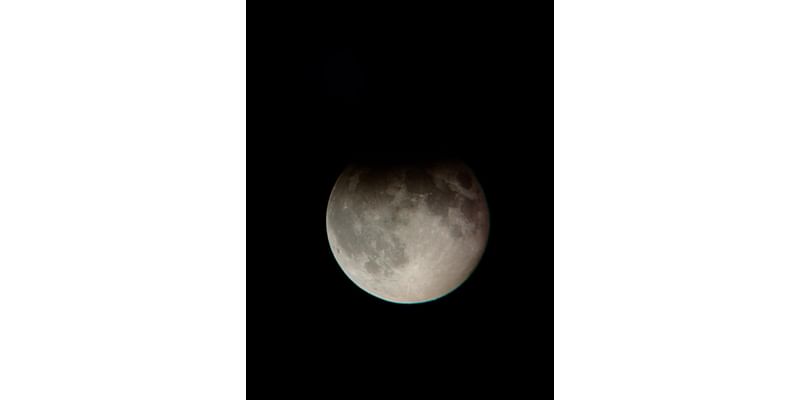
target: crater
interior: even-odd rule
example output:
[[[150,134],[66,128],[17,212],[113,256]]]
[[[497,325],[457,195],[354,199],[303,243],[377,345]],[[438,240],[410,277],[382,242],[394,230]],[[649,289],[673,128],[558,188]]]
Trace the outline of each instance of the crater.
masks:
[[[372,274],[376,274],[380,273],[381,269],[380,265],[379,265],[372,259],[370,259],[365,265],[365,267],[368,273]]]

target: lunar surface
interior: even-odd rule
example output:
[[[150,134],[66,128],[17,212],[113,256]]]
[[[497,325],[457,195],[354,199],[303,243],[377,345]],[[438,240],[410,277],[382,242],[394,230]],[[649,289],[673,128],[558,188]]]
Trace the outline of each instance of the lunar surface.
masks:
[[[461,162],[441,162],[407,165],[350,165],[339,177],[329,198],[326,217],[327,234],[332,252],[343,271],[358,287],[379,298],[396,303],[418,303],[434,300],[446,295],[462,284],[477,266],[484,251],[488,237],[489,225],[488,207],[483,191],[472,171]]]

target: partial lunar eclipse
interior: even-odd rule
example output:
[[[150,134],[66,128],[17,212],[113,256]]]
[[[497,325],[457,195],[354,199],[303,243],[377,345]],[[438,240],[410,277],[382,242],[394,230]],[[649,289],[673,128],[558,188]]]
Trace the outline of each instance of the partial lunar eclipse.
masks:
[[[381,299],[398,303],[419,303],[437,299],[448,294],[462,284],[470,275],[478,264],[486,246],[489,229],[488,207],[482,188],[471,170],[462,162],[448,162],[383,165],[352,165],[345,169],[336,182],[329,199],[326,216],[327,235],[333,255],[344,272],[359,288]]]

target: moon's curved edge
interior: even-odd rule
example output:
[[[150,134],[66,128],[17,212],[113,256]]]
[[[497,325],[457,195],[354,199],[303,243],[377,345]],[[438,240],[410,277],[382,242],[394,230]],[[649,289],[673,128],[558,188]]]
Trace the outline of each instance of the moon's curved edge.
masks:
[[[350,166],[345,167],[339,175],[332,188],[326,206],[326,234],[328,237],[328,242],[331,253],[336,261],[340,271],[354,284],[363,291],[379,299],[396,304],[422,304],[434,301],[442,298],[452,293],[462,286],[472,275],[479,266],[488,246],[490,235],[491,237],[491,213],[483,186],[470,166],[465,163],[461,162],[462,165],[467,168],[474,177],[486,208],[486,237],[484,245],[479,257],[469,273],[460,283],[442,294],[428,299],[417,301],[406,301],[380,295],[362,285],[348,273],[337,256],[331,240],[331,236],[336,236],[331,231],[328,219],[332,202],[330,202],[340,182],[344,177],[346,172],[352,167]]]

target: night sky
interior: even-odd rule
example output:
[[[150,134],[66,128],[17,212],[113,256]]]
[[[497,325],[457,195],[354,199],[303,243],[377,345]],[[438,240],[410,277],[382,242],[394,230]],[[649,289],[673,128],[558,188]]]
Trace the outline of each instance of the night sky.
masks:
[[[539,133],[519,123],[519,112],[524,109],[519,69],[520,48],[512,49],[499,37],[473,29],[425,35],[371,36],[344,39],[315,35],[293,44],[290,65],[289,124],[281,129],[282,144],[269,149],[267,156],[282,166],[277,177],[286,187],[278,202],[292,212],[277,212],[290,231],[280,235],[288,265],[265,267],[288,269],[288,281],[271,281],[268,288],[283,297],[278,307],[288,315],[290,335],[321,352],[364,346],[367,353],[392,342],[399,343],[389,351],[410,351],[409,356],[435,360],[461,353],[463,357],[474,357],[477,353],[494,358],[509,351],[521,351],[519,339],[534,320],[549,320],[551,287],[550,240],[549,147],[536,141],[549,137],[547,115]],[[455,291],[436,301],[414,305],[394,304],[369,295],[348,279],[333,258],[326,235],[325,215],[328,198],[337,178],[348,163],[407,161],[440,157],[459,158],[472,168],[486,193],[490,214],[490,234],[484,257],[470,278]],[[541,357],[549,357],[549,347],[543,347]]]

